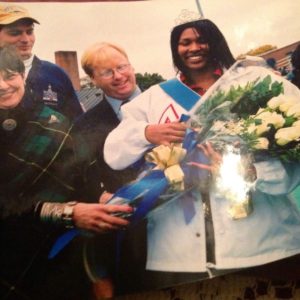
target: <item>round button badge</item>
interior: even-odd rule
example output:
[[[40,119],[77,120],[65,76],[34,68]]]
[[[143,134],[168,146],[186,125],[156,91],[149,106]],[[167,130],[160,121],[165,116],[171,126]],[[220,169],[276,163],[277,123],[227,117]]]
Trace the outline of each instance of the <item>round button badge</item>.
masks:
[[[7,131],[11,131],[15,129],[17,125],[17,124],[16,120],[12,119],[7,119],[3,121],[2,124],[3,129]]]

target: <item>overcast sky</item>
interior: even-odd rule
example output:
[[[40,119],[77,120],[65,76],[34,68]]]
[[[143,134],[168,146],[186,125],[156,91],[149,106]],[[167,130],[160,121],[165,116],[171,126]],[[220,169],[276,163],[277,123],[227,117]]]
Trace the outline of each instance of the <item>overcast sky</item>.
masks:
[[[170,31],[175,24],[175,20],[183,9],[197,11],[197,0],[150,0],[148,1],[127,2],[55,3],[17,3],[30,10],[33,16],[37,18],[41,24],[36,26],[36,43],[33,51],[41,58],[54,62],[54,52],[61,50],[77,51],[78,59],[80,59],[84,49],[95,42],[102,41],[117,43],[125,48],[134,67],[136,72],[159,73],[167,79],[174,75],[169,45]],[[300,0],[229,0],[225,1],[213,0],[199,0],[204,16],[214,21],[224,34],[233,53],[236,56],[249,50],[264,44],[269,44],[282,47],[300,40]],[[80,76],[84,74],[80,67]]]

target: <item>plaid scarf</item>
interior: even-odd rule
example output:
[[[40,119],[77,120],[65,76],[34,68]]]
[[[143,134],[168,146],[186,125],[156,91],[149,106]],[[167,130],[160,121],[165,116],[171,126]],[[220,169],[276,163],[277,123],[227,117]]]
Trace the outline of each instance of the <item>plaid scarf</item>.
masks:
[[[17,215],[33,208],[38,201],[66,201],[75,190],[75,180],[82,172],[83,165],[88,158],[86,149],[79,149],[85,146],[70,135],[72,125],[64,116],[48,107],[42,105],[31,111],[23,111],[21,107],[8,111],[0,111],[0,125],[2,125],[0,133],[1,151],[1,172],[0,183],[1,187],[0,196],[0,211],[1,217],[11,215]],[[8,119],[13,119],[16,123],[16,127],[10,131],[6,129],[3,122]]]

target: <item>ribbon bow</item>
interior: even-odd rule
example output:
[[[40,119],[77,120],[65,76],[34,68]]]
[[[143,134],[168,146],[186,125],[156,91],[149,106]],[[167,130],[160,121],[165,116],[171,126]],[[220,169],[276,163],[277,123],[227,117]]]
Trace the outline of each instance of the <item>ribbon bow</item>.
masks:
[[[187,152],[186,149],[182,148],[182,144],[173,144],[170,146],[161,145],[156,147],[150,152],[145,155],[145,160],[156,165],[153,169],[158,169],[164,171],[164,174],[168,181],[171,186],[177,191],[184,191],[184,173],[180,165],[180,164],[185,157]]]

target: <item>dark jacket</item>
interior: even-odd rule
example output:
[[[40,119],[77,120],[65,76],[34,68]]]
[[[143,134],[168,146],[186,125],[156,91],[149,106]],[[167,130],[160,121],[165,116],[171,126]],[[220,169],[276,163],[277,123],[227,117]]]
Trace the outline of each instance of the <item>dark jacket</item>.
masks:
[[[61,114],[40,103],[31,109],[25,109],[20,106],[10,110],[0,110],[0,144],[0,163],[1,167],[0,184],[0,299],[39,299],[64,300],[87,299],[87,295],[84,290],[86,286],[84,282],[86,278],[80,265],[81,261],[80,248],[75,240],[59,255],[53,260],[48,260],[47,255],[54,242],[62,233],[62,229],[41,224],[38,219],[34,217],[34,209],[39,201],[54,202],[64,202],[74,200],[77,195],[77,177],[84,172],[84,167],[89,161],[88,153],[81,141],[77,141],[69,134],[73,124]],[[77,149],[80,144],[83,149]],[[72,281],[72,287],[68,285]]]
[[[91,156],[97,158],[91,165],[86,177],[88,181],[88,192],[93,200],[93,201],[97,201],[99,196],[104,190],[113,193],[119,188],[130,181],[136,178],[136,171],[132,169],[129,169],[118,171],[111,169],[105,162],[103,156],[103,149],[106,137],[120,122],[112,108],[105,98],[103,100],[90,110],[88,111],[78,119],[74,126],[74,131],[78,133],[85,138],[86,141],[90,148]],[[93,189],[90,187],[92,186],[96,187]]]
[[[75,130],[79,132],[87,141],[91,149],[93,157],[97,157],[97,161],[92,164],[90,168],[87,177],[89,190],[86,193],[96,201],[103,190],[113,193],[119,188],[137,177],[138,170],[129,168],[124,170],[118,171],[111,169],[105,162],[103,156],[103,149],[106,137],[120,122],[112,108],[105,98],[100,103],[80,117],[75,126]],[[133,230],[128,228],[121,245],[117,246],[115,239],[118,239],[114,233],[105,235],[99,235],[95,238],[88,239],[85,249],[85,257],[86,265],[89,269],[89,274],[94,278],[102,277],[108,274],[114,278],[117,290],[123,291],[122,282],[125,281],[122,275],[128,275],[128,272],[135,272],[134,269],[144,268],[145,261],[146,229],[146,224],[144,220],[139,223],[138,230]],[[142,262],[132,268],[127,269],[131,262],[136,262],[135,257],[141,257]],[[117,254],[113,251],[120,250],[120,257],[121,262],[119,267],[115,266]],[[115,272],[117,267],[118,272]]]
[[[76,94],[71,81],[62,68],[50,62],[41,60],[34,55],[32,66],[26,79],[26,88],[25,95],[23,99],[23,106],[26,108],[31,108],[38,102],[42,102],[46,105],[68,117],[71,121],[83,113],[83,111]]]

